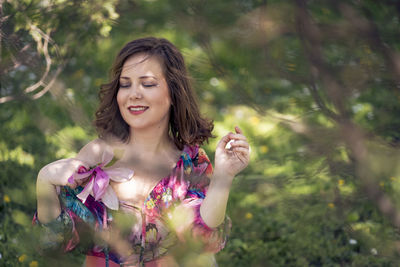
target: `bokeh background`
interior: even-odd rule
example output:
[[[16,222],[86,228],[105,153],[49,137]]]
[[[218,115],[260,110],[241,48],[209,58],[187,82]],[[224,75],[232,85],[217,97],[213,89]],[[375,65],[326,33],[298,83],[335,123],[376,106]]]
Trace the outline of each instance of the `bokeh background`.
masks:
[[[185,56],[204,115],[215,120],[215,136],[220,137],[237,125],[242,127],[251,145],[251,165],[235,179],[229,202],[228,211],[234,225],[227,247],[216,256],[220,266],[399,266],[400,252],[400,150],[400,1],[394,0],[292,0],[186,0],[0,0],[0,266],[45,266],[46,260],[29,249],[37,245],[30,237],[32,215],[36,208],[35,185],[36,175],[42,166],[57,159],[74,156],[81,147],[96,136],[92,122],[97,104],[99,86],[107,81],[112,60],[123,45],[133,39],[146,36],[164,37],[176,44]],[[204,147],[212,159],[217,137]]]

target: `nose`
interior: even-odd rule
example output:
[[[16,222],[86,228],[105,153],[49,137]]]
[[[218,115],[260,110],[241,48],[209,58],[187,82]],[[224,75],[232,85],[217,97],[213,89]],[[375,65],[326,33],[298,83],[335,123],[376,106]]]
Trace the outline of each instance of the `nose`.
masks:
[[[142,93],[140,87],[141,86],[135,85],[133,84],[130,89],[130,92],[129,97],[134,99],[138,99],[142,98]]]

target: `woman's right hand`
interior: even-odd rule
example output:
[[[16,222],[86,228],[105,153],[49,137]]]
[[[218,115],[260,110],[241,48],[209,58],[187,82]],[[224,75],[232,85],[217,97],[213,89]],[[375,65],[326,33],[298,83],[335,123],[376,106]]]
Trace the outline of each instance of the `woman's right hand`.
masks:
[[[47,165],[41,169],[38,175],[38,182],[51,184],[57,186],[63,186],[67,185],[72,188],[74,188],[79,185],[83,182],[82,180],[78,181],[70,180],[69,179],[73,173],[77,171],[80,166],[82,166],[88,169],[89,168],[88,164],[80,160],[73,158],[65,159],[58,160]]]

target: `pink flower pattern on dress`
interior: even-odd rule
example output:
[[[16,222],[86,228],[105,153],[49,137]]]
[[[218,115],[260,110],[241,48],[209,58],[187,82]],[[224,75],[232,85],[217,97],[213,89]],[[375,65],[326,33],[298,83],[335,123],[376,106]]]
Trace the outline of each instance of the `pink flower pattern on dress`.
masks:
[[[102,162],[95,166],[87,169],[83,166],[79,167],[77,172],[72,175],[69,179],[70,184],[74,180],[80,180],[85,179],[89,177],[89,181],[85,186],[81,193],[80,192],[77,196],[84,204],[89,194],[95,197],[96,202],[97,201],[101,200],[107,207],[113,210],[118,210],[119,206],[118,198],[111,186],[109,186],[110,180],[117,182],[122,182],[130,180],[134,174],[133,170],[126,168],[116,168],[108,167],[108,165],[112,160],[114,156],[111,151],[105,150],[102,156]]]

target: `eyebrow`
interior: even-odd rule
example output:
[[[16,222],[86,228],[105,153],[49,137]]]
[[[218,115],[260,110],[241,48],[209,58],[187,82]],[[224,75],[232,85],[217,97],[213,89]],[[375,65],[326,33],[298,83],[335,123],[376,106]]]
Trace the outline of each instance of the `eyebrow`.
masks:
[[[154,78],[155,80],[159,80],[154,76],[140,76],[139,79]],[[131,79],[129,77],[121,76],[120,79],[129,80]]]

